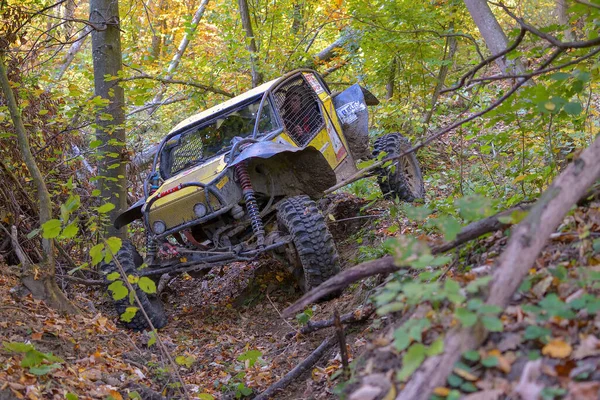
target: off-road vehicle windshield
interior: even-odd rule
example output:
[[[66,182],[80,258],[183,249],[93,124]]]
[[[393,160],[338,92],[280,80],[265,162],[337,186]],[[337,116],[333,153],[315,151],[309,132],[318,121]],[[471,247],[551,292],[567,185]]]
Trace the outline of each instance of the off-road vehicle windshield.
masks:
[[[261,98],[260,97],[240,107],[231,109],[204,123],[200,122],[197,126],[173,137],[165,143],[160,155],[160,170],[163,178],[168,178],[194,165],[207,160],[213,156],[227,152],[230,148],[234,137],[246,138],[252,135]],[[278,122],[274,115],[270,102],[266,101],[262,110],[259,126],[259,136],[267,134],[278,128]]]

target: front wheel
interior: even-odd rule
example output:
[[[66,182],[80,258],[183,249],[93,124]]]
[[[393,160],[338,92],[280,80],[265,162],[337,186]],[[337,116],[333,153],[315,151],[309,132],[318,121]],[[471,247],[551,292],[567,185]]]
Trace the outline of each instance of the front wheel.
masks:
[[[332,236],[328,229],[323,216],[317,207],[316,203],[307,196],[298,196],[285,199],[278,205],[277,219],[280,230],[291,236],[292,242],[286,250],[286,257],[293,269],[302,290],[306,292],[319,285],[340,271],[339,258]]]
[[[410,202],[416,199],[422,199],[425,194],[422,173],[417,159],[414,152],[393,161],[392,164],[384,168],[379,169],[377,178],[381,190],[384,196],[389,197],[397,197],[401,200]],[[392,133],[379,137],[374,143],[374,147],[373,154],[376,158],[380,153],[385,152],[387,157],[401,154],[411,148],[411,144],[405,137],[398,133]]]
[[[134,245],[129,241],[123,241],[122,245],[112,261],[102,266],[102,270],[107,276],[115,272],[120,272],[116,262],[118,261],[122,267],[126,275],[136,277],[138,277],[137,268],[141,266],[144,261],[137,251]],[[155,296],[149,295],[138,287],[137,283],[131,283],[140,301],[140,302],[153,325],[156,329],[164,327],[167,323],[167,318],[161,301]],[[124,326],[135,331],[139,331],[150,328],[150,327],[142,312],[138,309],[133,317],[130,321],[123,321]],[[128,295],[118,300],[113,300],[118,315],[121,316],[126,313],[128,308],[137,307],[136,302],[130,303],[130,296]],[[110,291],[108,294],[112,297]]]

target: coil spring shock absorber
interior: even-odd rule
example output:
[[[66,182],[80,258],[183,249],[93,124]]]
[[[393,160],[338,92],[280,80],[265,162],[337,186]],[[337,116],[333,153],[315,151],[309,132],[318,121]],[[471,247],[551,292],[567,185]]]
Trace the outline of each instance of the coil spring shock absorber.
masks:
[[[146,244],[147,258],[149,262],[149,263],[153,263],[155,260],[157,253],[158,248],[157,245],[156,241],[151,238],[150,234],[147,234],[146,239]]]
[[[158,248],[156,241],[151,238],[150,234],[146,234],[146,246],[147,258],[150,262],[154,262],[157,254]],[[158,190],[159,186],[159,175],[155,171],[149,179],[150,187],[148,195],[149,196],[153,194]]]
[[[235,166],[235,171],[240,184],[246,205],[247,211],[253,231],[256,236],[259,247],[264,247],[265,231],[259,211],[254,191],[251,183],[246,161],[243,161],[236,165]]]

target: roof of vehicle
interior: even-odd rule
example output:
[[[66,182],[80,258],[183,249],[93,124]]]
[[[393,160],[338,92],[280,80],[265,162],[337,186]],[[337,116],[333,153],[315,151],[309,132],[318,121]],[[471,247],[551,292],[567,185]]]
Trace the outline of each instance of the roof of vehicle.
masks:
[[[200,121],[211,117],[227,109],[234,107],[238,104],[250,99],[261,95],[269,89],[280,78],[278,78],[263,84],[244,93],[201,112],[191,116],[182,121],[173,128],[169,133],[170,134],[175,132],[184,130],[186,128],[194,125]]]

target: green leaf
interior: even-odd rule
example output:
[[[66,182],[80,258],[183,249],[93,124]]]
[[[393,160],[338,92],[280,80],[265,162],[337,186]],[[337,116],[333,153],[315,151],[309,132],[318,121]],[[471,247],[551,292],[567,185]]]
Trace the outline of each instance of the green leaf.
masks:
[[[396,349],[396,350],[401,351],[405,350],[410,344],[412,340],[405,330],[401,327],[394,331],[394,345]]]
[[[120,319],[122,321],[127,322],[131,322],[132,320],[135,316],[138,310],[138,307],[127,307],[124,313],[121,314]]]
[[[478,388],[470,382],[465,382],[460,386],[460,390],[464,392],[470,393],[478,391]]]
[[[455,387],[459,387],[464,381],[462,378],[454,374],[452,374],[448,377],[447,381],[450,386]]]
[[[97,208],[97,212],[102,213],[107,213],[114,209],[115,207],[115,205],[111,203],[107,203]]]
[[[97,244],[91,248],[89,253],[92,259],[91,261],[92,265],[96,265],[101,261],[102,261],[103,256],[102,252],[104,248],[104,244],[103,243],[99,243]]]
[[[577,102],[570,102],[566,104],[565,104],[563,108],[566,113],[570,115],[577,115],[581,113],[583,109],[581,103]]]
[[[464,327],[470,327],[474,325],[477,321],[477,316],[475,313],[471,312],[464,308],[459,308],[455,310],[455,315],[459,320]]]
[[[481,288],[487,286],[490,281],[491,281],[492,277],[493,276],[483,276],[485,277],[478,278],[470,282],[465,288],[465,290],[469,293],[473,294],[478,292]]]
[[[214,400],[214,397],[211,395],[207,393],[202,393],[198,395],[197,398],[201,400]]]
[[[262,356],[262,352],[261,352],[257,350],[248,350],[237,358],[238,361],[244,361],[248,360],[249,362],[249,366],[252,367],[258,359],[258,358]]]
[[[7,350],[12,352],[21,353],[25,353],[34,349],[33,345],[19,342],[3,342],[3,347]]]
[[[474,221],[490,215],[493,211],[491,207],[491,200],[482,196],[466,196],[455,201],[455,205],[458,207],[460,216],[467,221]]]
[[[557,72],[551,75],[550,74],[550,78],[557,81],[560,81],[568,79],[571,75],[567,73],[561,72]]]
[[[47,239],[56,238],[60,233],[62,225],[61,221],[57,219],[51,219],[43,224],[42,227],[42,236]]]
[[[440,337],[434,341],[429,347],[427,350],[427,356],[434,356],[442,353],[444,349],[444,342],[443,337]]]
[[[437,219],[436,224],[441,231],[444,235],[444,239],[447,241],[451,241],[455,239],[460,232],[462,228],[461,224],[454,217],[448,216],[442,216]]]
[[[33,367],[29,368],[29,372],[34,375],[39,376],[47,374],[52,371],[56,369],[60,368],[60,364],[54,363],[56,364],[46,364],[35,367]]]
[[[108,274],[106,278],[110,281],[115,281],[115,280],[120,278],[120,273],[118,272],[113,272],[109,274]]]
[[[501,320],[499,318],[491,316],[483,316],[482,318],[482,322],[484,326],[488,331],[493,332],[499,332],[503,331],[503,324]]]
[[[403,358],[401,370],[397,373],[397,379],[403,382],[407,380],[419,367],[425,359],[426,353],[426,348],[423,344],[419,343],[415,343],[409,348]]]
[[[147,346],[150,347],[155,344],[157,339],[155,331],[151,331],[149,335],[150,337],[147,343]]]
[[[155,284],[153,280],[147,277],[140,277],[138,283],[138,287],[143,291],[146,293],[151,294],[156,293],[157,289]]]
[[[63,229],[61,236],[64,238],[72,238],[76,236],[79,230],[79,228],[77,224],[77,221],[73,221]]]
[[[124,285],[122,281],[118,280],[112,283],[108,286],[108,290],[112,292],[112,296],[114,300],[120,300],[124,298],[128,295],[129,291],[128,290]]]
[[[90,142],[89,147],[90,149],[94,149],[100,146],[103,142],[100,140],[97,140]]]
[[[470,361],[475,362],[479,360],[480,359],[480,355],[478,351],[474,350],[471,350],[464,353],[463,353],[462,357],[467,360]]]
[[[42,229],[38,228],[33,230],[26,235],[27,239],[31,239],[38,235],[41,230]]]
[[[195,358],[190,356],[177,356],[175,360],[178,365],[181,365],[186,367],[189,368],[192,366],[195,361]]]
[[[118,252],[122,245],[122,241],[120,238],[116,237],[110,237],[104,241],[108,247],[108,250],[105,255],[104,260],[107,263],[111,262],[114,255]]]
[[[485,358],[481,361],[481,363],[482,365],[488,368],[491,368],[497,366],[499,363],[499,361],[497,357],[495,356],[490,356]]]
[[[79,399],[77,395],[73,393],[70,393],[70,392],[66,394],[65,397],[66,400],[77,400]]]
[[[416,207],[406,203],[401,206],[404,211],[406,215],[410,220],[415,221],[424,221],[432,212],[432,210],[425,206]]]
[[[545,328],[534,325],[530,325],[528,326],[527,326],[524,334],[524,338],[527,340],[531,340],[543,338],[550,336],[552,332],[551,331],[550,329]]]

